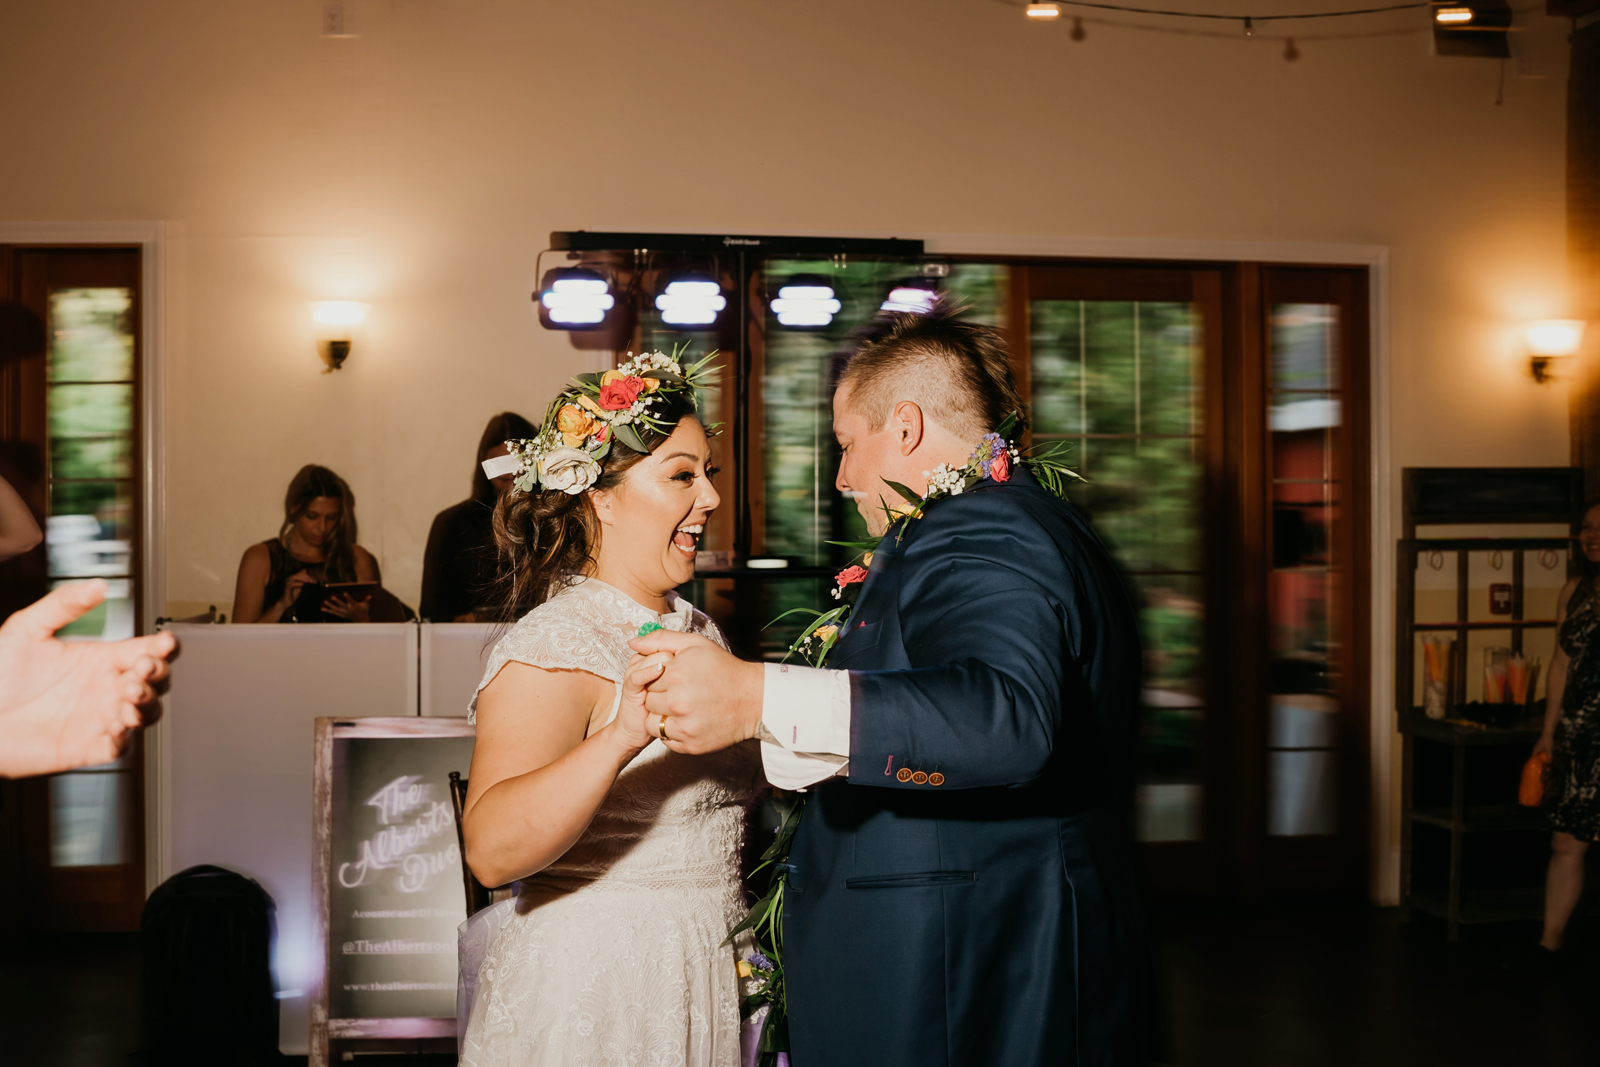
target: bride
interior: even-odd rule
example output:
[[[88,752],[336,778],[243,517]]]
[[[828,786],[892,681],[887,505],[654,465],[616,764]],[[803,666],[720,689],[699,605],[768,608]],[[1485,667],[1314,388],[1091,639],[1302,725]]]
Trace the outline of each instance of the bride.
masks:
[[[697,541],[719,501],[706,431],[694,415],[694,386],[702,369],[654,352],[602,375],[585,375],[554,403],[537,439],[507,443],[512,455],[484,463],[490,477],[514,472],[516,489],[503,497],[494,516],[497,541],[510,566],[510,603],[523,616],[496,645],[474,702],[476,737],[463,823],[467,863],[485,886],[519,882],[516,895],[469,919],[462,933],[463,991],[469,999],[460,1063],[474,1067],[654,1065],[733,1067],[740,1062],[740,983],[735,947],[722,941],[744,912],[739,865],[745,810],[762,781],[756,742],[704,757],[672,753],[658,739],[667,724],[645,714],[643,689],[661,673],[665,656],[634,657],[626,641],[657,626],[700,634],[726,645],[714,622],[671,591],[693,577]]]

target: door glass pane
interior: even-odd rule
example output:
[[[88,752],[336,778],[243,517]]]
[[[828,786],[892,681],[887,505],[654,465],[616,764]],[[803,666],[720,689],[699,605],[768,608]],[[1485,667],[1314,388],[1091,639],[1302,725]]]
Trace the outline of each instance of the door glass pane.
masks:
[[[835,568],[849,562],[855,554],[828,542],[865,540],[869,533],[853,502],[845,500],[834,487],[839,452],[832,431],[832,377],[837,365],[888,319],[881,307],[896,284],[912,278],[930,285],[965,307],[968,319],[992,324],[998,320],[1007,269],[997,264],[955,263],[944,278],[920,279],[917,264],[898,261],[773,259],[764,263],[763,288],[767,309],[761,389],[763,423],[752,436],[761,449],[762,484],[755,491],[765,515],[756,541],[766,554],[787,556],[799,566]],[[770,299],[795,276],[821,278],[841,305],[825,328],[793,329],[784,326],[770,308]],[[830,606],[828,581],[786,579],[761,582],[759,620],[763,624],[794,608]],[[794,615],[762,631],[762,652],[778,656],[797,634],[805,619]]]
[[[135,374],[131,291],[125,288],[55,289],[49,296],[49,345],[47,355],[46,417],[49,457],[47,539],[51,584],[97,576],[109,580],[107,601],[60,632],[65,638],[118,641],[136,633],[133,567]],[[53,777],[50,788],[51,863],[59,867],[120,865],[132,861],[129,824],[134,802],[131,758],[110,765]]]
[[[1070,490],[1136,584],[1147,660],[1139,761],[1138,832],[1143,841],[1195,840],[1202,836],[1201,740],[1204,716],[1202,678],[1201,482],[1199,402],[1202,384],[1198,310],[1190,303],[1042,300],[1030,303],[1031,375],[1035,441],[1065,440],[1072,445],[1071,459],[1089,481]]]
[[[1268,834],[1279,836],[1325,835],[1338,832],[1338,634],[1333,575],[1337,566],[1333,534],[1340,498],[1336,450],[1342,414],[1338,361],[1338,309],[1335,305],[1286,303],[1273,306],[1270,337],[1272,368],[1268,418],[1272,479],[1272,553],[1268,590],[1271,631],[1271,726],[1268,757]]]

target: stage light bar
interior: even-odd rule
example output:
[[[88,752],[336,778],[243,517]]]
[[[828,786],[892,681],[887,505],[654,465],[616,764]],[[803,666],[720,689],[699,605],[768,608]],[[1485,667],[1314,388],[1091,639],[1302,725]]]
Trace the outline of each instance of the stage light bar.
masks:
[[[661,313],[663,322],[676,326],[712,326],[727,303],[719,283],[702,275],[691,275],[677,278],[669,282],[661,294],[656,297],[655,306]]]
[[[881,306],[880,311],[895,313],[926,314],[932,311],[938,299],[938,294],[931,279],[913,279],[895,283],[887,298]]]
[[[1435,19],[1439,24],[1456,25],[1470,23],[1474,17],[1474,12],[1472,8],[1463,6],[1438,7],[1435,12]]]
[[[606,277],[588,268],[554,268],[547,273],[537,299],[541,307],[541,320],[548,329],[592,329],[604,322],[607,314],[616,304]]]
[[[812,274],[799,274],[791,277],[778,291],[778,295],[769,305],[779,324],[789,329],[820,329],[829,325],[842,308],[833,288],[820,276]]]

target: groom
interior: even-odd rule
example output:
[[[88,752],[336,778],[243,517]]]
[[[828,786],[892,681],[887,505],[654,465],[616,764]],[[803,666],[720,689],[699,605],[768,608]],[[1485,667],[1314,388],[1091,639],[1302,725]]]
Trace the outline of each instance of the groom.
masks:
[[[1081,513],[1044,489],[1022,468],[930,504],[900,539],[885,538],[826,669],[741,662],[700,637],[662,631],[632,641],[635,651],[676,653],[647,700],[673,750],[703,754],[758,736],[770,782],[812,791],[794,843],[784,926],[792,1056],[796,1067],[1145,1064],[1153,1033],[1146,939],[1135,891],[1130,821],[1141,662],[1135,615],[1113,562]],[[844,451],[838,478],[878,536],[885,531],[884,507],[903,503],[885,480],[925,494],[929,473],[941,462],[961,468],[982,436],[1021,405],[999,332],[939,312],[906,317],[847,363],[834,399],[834,430]]]

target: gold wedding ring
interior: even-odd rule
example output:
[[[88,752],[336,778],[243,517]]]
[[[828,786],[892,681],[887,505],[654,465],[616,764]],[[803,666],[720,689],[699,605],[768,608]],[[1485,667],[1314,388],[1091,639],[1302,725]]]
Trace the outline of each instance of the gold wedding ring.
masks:
[[[658,726],[658,738],[664,742],[670,740],[666,731],[668,716],[664,714],[660,718]]]

